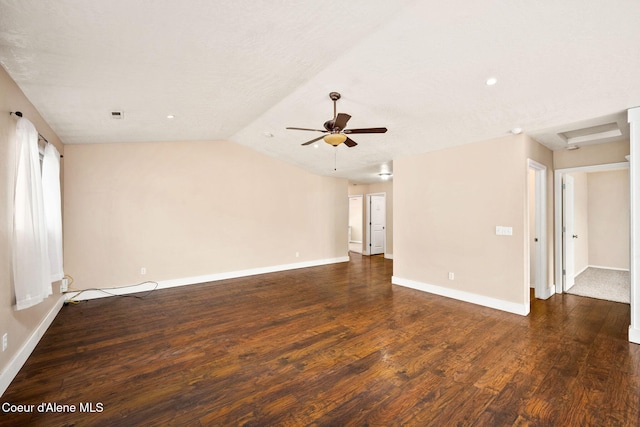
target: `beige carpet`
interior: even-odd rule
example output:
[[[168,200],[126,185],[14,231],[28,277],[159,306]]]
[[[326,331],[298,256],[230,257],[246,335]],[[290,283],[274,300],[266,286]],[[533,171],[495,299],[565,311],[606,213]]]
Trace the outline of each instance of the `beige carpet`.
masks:
[[[571,294],[624,303],[630,303],[630,273],[627,271],[609,270],[590,267],[575,278],[575,285],[566,292]]]

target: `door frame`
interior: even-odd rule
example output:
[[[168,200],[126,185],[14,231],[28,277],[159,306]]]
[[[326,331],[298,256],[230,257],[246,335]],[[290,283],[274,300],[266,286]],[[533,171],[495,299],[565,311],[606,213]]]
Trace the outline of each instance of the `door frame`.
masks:
[[[371,212],[371,196],[382,196],[384,199],[385,214],[384,237],[384,244],[383,255],[387,256],[386,255],[386,245],[387,241],[386,234],[387,229],[386,224],[387,213],[386,210],[386,192],[382,192],[378,193],[371,193],[365,195],[365,243],[363,250],[363,255],[371,255]]]
[[[564,246],[562,238],[562,213],[563,209],[562,190],[562,184],[564,175],[569,173],[586,172],[594,172],[605,171],[623,168],[629,168],[630,164],[629,162],[614,163],[595,165],[567,168],[554,170],[555,216],[555,234],[555,271],[556,293],[563,294],[565,277],[562,272],[564,252]]]
[[[527,159],[528,170],[535,172],[535,195],[534,202],[535,222],[534,227],[536,236],[529,236],[528,243],[537,236],[538,240],[535,250],[534,279],[535,297],[541,299],[547,299],[554,293],[547,283],[548,272],[547,249],[547,167],[544,165],[531,159]],[[527,264],[530,263],[531,258],[529,253]],[[527,289],[531,281],[531,277],[527,282]],[[530,209],[527,209],[527,215],[529,215]],[[532,271],[529,265],[527,271]],[[526,200],[530,200],[529,196]]]

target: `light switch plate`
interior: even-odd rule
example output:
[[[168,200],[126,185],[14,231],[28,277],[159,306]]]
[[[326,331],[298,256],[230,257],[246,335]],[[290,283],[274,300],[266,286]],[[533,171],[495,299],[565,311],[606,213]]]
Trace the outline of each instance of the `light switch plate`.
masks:
[[[513,235],[513,231],[512,227],[502,226],[496,226],[496,235],[508,236],[512,236]]]

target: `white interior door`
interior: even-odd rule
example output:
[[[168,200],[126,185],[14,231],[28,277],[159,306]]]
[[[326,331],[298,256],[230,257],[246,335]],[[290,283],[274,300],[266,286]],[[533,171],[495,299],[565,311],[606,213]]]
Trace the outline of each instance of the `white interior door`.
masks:
[[[374,195],[369,195],[370,201],[369,209],[370,213],[370,255],[380,254],[384,254],[385,249],[386,209],[386,198],[384,194],[380,195]]]
[[[529,283],[531,288],[535,288],[536,284],[536,267],[538,242],[536,224],[536,201],[537,203],[536,194],[536,171],[529,167],[529,245]]]
[[[563,178],[563,255],[564,291],[570,289],[575,283],[575,250],[574,239],[578,237],[574,233],[574,180],[571,175],[565,174]]]
[[[547,263],[547,201],[546,182],[547,170],[546,166],[531,159],[528,160],[530,175],[529,187],[530,193],[529,203],[530,221],[530,247],[531,257],[530,261],[531,265],[530,272],[535,289],[535,297],[541,299],[547,299],[556,291],[547,285],[548,272]]]

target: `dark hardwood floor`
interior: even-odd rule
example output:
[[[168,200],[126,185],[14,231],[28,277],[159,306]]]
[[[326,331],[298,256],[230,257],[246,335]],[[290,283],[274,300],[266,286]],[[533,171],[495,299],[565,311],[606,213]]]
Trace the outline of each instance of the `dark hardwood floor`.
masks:
[[[0,402],[36,405],[32,414],[0,413],[0,426],[124,425],[367,426],[637,426],[640,421],[640,346],[628,343],[629,305],[570,295],[555,295],[547,301],[533,301],[529,317],[522,317],[391,285],[392,261],[352,254],[352,262],[157,291],[141,299],[112,297],[64,307]],[[37,404],[75,405],[76,413],[37,412]]]

